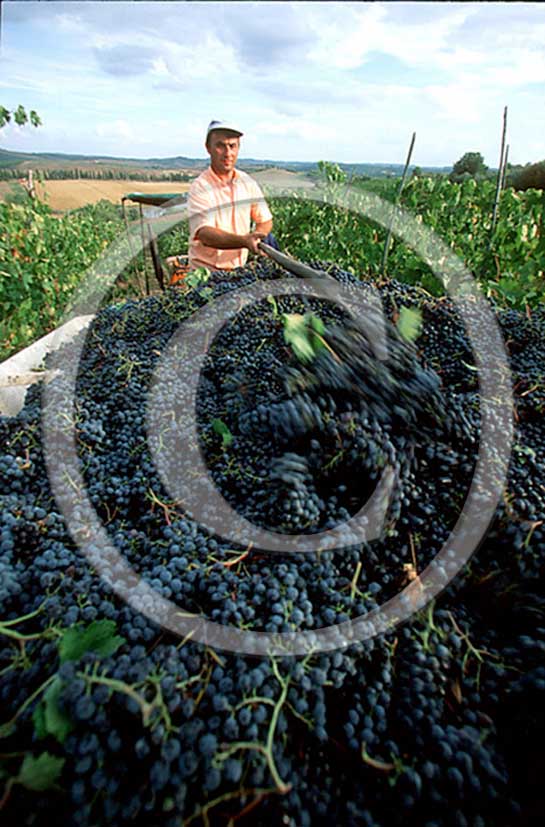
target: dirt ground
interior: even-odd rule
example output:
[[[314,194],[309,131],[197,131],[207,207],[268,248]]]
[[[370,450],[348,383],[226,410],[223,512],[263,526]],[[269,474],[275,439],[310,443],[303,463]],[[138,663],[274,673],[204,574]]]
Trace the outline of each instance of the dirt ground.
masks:
[[[275,190],[279,188],[292,189],[290,188],[302,189],[306,189],[314,187],[313,181],[307,177],[304,173],[288,171],[288,170],[272,168],[264,170],[260,172],[252,173],[252,177],[264,188],[270,188]]]
[[[89,203],[95,203],[104,198],[118,204],[122,196],[132,192],[156,192],[183,193],[189,189],[190,182],[159,182],[131,180],[112,180],[71,179],[67,180],[48,180],[41,184],[37,182],[36,186],[39,197],[43,199],[44,193],[53,211],[60,212],[79,208]],[[250,173],[266,191],[274,192],[278,190],[312,188],[315,184],[302,173],[273,168]],[[0,181],[0,200],[4,199],[7,194],[12,192],[14,187],[21,187],[16,181]]]
[[[44,189],[50,206],[55,212],[74,209],[106,199],[118,204],[122,196],[132,192],[155,192],[182,193],[187,191],[189,187],[189,182],[166,182],[114,180],[106,181],[98,180],[78,179],[80,180],[46,180],[43,185],[37,182],[37,192],[39,197],[43,198]],[[11,192],[16,182],[1,181],[0,186],[0,200],[4,199],[6,194]]]

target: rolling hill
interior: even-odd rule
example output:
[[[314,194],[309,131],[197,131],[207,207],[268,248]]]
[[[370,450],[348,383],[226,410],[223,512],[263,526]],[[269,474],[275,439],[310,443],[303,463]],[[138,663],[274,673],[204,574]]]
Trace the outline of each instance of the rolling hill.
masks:
[[[54,153],[24,153],[0,149],[0,168],[18,168],[22,173],[29,169],[63,169],[95,167],[110,168],[121,167],[146,170],[196,170],[205,168],[209,162],[207,158],[193,158],[182,156],[143,159],[108,156],[92,156],[76,154]],[[266,159],[240,158],[237,166],[243,169],[251,169],[272,167],[309,173],[317,169],[317,163]],[[401,175],[403,168],[403,164],[381,163],[340,163],[339,166],[349,174],[367,175],[373,177]],[[423,171],[443,173],[451,171],[450,167],[421,167]]]

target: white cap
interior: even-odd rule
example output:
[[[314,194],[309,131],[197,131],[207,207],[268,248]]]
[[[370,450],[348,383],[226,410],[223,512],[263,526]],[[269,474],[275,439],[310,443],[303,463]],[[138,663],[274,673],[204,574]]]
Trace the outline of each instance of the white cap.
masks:
[[[206,136],[206,140],[208,140],[209,135],[212,131],[217,130],[222,130],[229,131],[234,133],[238,136],[242,136],[244,133],[231,123],[232,122],[224,121],[212,120],[208,126]]]

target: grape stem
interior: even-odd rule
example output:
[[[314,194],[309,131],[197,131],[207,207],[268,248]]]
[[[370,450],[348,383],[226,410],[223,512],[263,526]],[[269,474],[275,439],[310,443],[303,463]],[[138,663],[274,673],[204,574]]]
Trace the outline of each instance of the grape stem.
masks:
[[[16,782],[16,778],[10,778],[7,782],[5,788],[4,793],[0,801],[0,810],[2,810],[7,803],[11,793],[12,788]]]
[[[389,772],[395,769],[395,765],[393,763],[385,762],[375,759],[368,755],[365,742],[363,742],[361,746],[361,756],[363,761],[367,764],[375,769],[386,772]]]
[[[216,755],[217,761],[223,761],[239,750],[251,750],[259,752],[265,756],[272,777],[278,792],[284,794],[290,791],[292,785],[284,782],[281,777],[277,769],[273,754],[273,749],[274,737],[280,711],[286,700],[289,683],[289,676],[284,678],[280,675],[276,661],[272,657],[271,662],[274,673],[281,686],[281,692],[279,697],[275,704],[271,718],[268,731],[266,745],[258,742],[236,742],[232,744],[225,750]]]
[[[357,591],[361,596],[361,592],[357,588],[357,583],[361,574],[362,564],[361,559],[357,564],[355,570],[351,583],[350,590],[350,598],[353,602]]]
[[[9,721],[0,726],[0,738],[8,737],[10,735],[17,720],[25,710],[57,677],[56,673],[51,676],[26,699]]]
[[[210,827],[208,816],[209,811],[218,805],[224,802],[251,794],[257,794],[259,802],[267,795],[278,792],[275,787],[269,788],[243,788],[221,795],[201,806],[198,805],[194,813],[182,822],[183,827],[187,827],[200,816],[205,827]],[[240,818],[242,814],[239,814],[235,819]],[[228,825],[232,823],[232,819]]]
[[[238,556],[232,560],[226,561],[221,561],[221,565],[227,568],[229,568],[234,565],[240,562],[248,556],[252,548],[253,544],[254,543],[250,543],[247,549]]]

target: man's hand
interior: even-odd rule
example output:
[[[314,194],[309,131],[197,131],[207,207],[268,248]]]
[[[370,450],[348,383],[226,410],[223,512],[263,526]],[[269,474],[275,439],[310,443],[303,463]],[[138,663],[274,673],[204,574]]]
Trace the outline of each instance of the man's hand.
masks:
[[[251,252],[255,254],[265,255],[257,247],[259,241],[266,237],[267,233],[259,231],[255,231],[244,235],[239,235],[227,232],[217,228],[205,226],[200,228],[197,232],[195,237],[199,239],[204,245],[220,249],[239,249],[246,248]]]
[[[244,246],[251,252],[257,255],[266,255],[258,247],[259,241],[266,237],[266,233],[258,232],[255,231],[243,236],[244,242]]]

